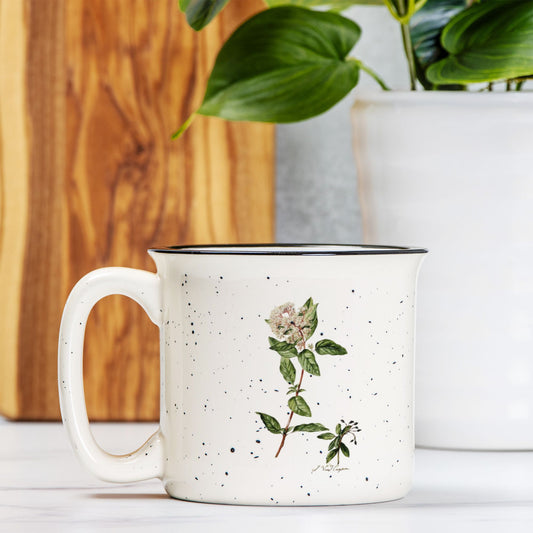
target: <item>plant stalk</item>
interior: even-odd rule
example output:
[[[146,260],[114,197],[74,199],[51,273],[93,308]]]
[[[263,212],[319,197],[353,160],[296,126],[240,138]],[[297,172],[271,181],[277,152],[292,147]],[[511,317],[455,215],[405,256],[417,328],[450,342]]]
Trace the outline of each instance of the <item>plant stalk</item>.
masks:
[[[362,62],[362,61],[352,57],[349,57],[348,60],[353,62],[357,64],[359,68],[371,76],[380,86],[383,90],[387,91],[391,90],[386,84],[382,78],[373,70]]]
[[[401,23],[401,30],[404,49],[409,69],[410,84],[410,88],[412,91],[416,91],[416,72],[414,50],[413,50],[409,27],[408,24]]]
[[[287,423],[284,429],[282,439],[279,447],[275,456],[276,459],[279,455],[284,445],[287,433],[294,414],[294,410],[293,412],[292,409]],[[299,392],[300,392],[303,379],[304,375],[304,369],[302,369],[297,389],[294,396],[298,396]],[[306,341],[305,336],[301,328],[298,328],[301,337],[303,341],[303,349],[306,349]]]
[[[291,410],[291,412],[287,423],[284,429],[282,439],[279,447],[275,456],[276,459],[279,455],[284,445],[288,429],[292,420],[294,413],[295,412]],[[304,375],[304,370],[302,369],[300,378],[299,382],[295,396],[299,396],[298,395],[301,389],[302,382]]]
[[[174,140],[180,137],[188,128],[196,117],[196,112],[190,115],[187,119],[180,127],[176,132],[172,134],[171,139]]]

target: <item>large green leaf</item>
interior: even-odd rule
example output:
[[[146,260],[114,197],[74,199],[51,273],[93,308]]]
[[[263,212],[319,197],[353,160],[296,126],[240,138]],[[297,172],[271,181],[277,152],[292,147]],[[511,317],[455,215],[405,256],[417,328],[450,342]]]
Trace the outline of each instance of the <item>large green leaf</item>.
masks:
[[[383,0],[264,0],[269,7],[273,7],[288,4],[311,8],[314,7],[325,7],[331,11],[342,11],[354,5],[383,5]]]
[[[204,27],[217,15],[228,2],[230,0],[179,0],[179,8],[186,14],[187,21],[192,28],[198,31]]]
[[[303,120],[324,112],[344,97],[358,83],[359,63],[345,58],[359,38],[361,31],[358,25],[346,18],[332,12],[319,12],[295,6],[282,6],[266,10],[254,16],[237,29],[221,49],[210,77],[204,99],[198,113],[227,119],[285,123]]]
[[[466,8],[466,0],[428,0],[424,6],[416,13],[412,17],[409,24],[410,34],[416,61],[417,75],[419,80],[426,89],[430,89],[434,86],[425,78],[425,71],[430,65],[448,55],[440,43],[440,37],[442,30],[450,20],[454,16]]]
[[[514,78],[533,74],[533,0],[484,0],[463,11],[452,19],[443,31],[441,41],[443,46],[450,55],[429,67],[426,73],[428,80],[436,84],[488,82]]]

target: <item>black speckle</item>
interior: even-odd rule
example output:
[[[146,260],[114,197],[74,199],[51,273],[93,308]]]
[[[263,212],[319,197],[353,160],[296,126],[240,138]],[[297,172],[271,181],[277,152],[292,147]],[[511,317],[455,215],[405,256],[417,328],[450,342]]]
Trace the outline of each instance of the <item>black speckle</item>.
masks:
[[[226,470],[225,474],[227,477],[229,475],[227,471]]]
[[[231,453],[234,453],[235,452],[235,448],[233,446],[230,450]]]
[[[256,440],[256,443],[260,443],[261,441],[260,440]]]

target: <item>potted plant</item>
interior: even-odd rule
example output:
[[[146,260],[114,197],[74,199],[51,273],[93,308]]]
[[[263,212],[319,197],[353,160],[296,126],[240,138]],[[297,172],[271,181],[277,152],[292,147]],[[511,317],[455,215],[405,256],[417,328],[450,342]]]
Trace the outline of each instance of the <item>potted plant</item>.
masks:
[[[226,41],[215,62],[202,105],[175,134],[180,136],[198,113],[228,119],[283,123],[302,120],[326,111],[357,85],[360,75],[370,75],[383,90],[357,98],[353,110],[354,141],[366,241],[390,244],[423,244],[432,250],[420,282],[417,385],[417,441],[420,445],[457,448],[533,449],[533,359],[531,355],[533,344],[533,201],[533,94],[527,90],[527,80],[533,76],[533,3],[529,0],[367,0],[266,0],[269,7],[246,22]],[[362,32],[357,24],[339,14],[345,7],[360,4],[385,4],[400,25],[412,92],[389,91],[386,83],[371,66],[350,55]],[[181,0],[181,6],[198,29],[228,1]]]

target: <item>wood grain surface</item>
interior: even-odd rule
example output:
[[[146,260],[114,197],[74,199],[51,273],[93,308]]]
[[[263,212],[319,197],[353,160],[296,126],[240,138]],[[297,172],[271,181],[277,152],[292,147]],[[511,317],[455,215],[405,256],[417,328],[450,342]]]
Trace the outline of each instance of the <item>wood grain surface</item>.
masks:
[[[190,243],[271,242],[273,237],[273,130],[271,126],[227,122],[199,117],[181,140],[170,141],[171,132],[200,104],[208,74],[222,42],[240,21],[261,8],[261,1],[233,0],[207,29],[197,34],[189,28],[174,0],[0,0],[0,292],[4,308],[0,321],[0,414],[19,419],[55,419],[59,417],[56,377],[57,337],[62,307],[73,284],[88,271],[103,266],[126,266],[154,270],[146,251],[151,246]],[[138,305],[115,295],[98,304],[89,318],[85,349],[85,390],[89,415],[92,420],[151,420],[159,418],[159,334]]]

